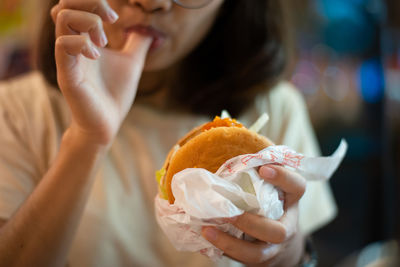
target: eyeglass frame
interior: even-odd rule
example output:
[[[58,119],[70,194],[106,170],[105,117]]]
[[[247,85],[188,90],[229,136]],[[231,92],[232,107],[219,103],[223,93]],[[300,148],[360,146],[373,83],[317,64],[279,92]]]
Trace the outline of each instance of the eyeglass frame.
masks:
[[[204,7],[211,3],[214,0],[210,0],[204,1],[206,2],[198,6],[193,6],[193,7],[185,5],[181,3],[180,4],[180,0],[173,0],[174,3],[179,6],[187,9],[199,9]]]

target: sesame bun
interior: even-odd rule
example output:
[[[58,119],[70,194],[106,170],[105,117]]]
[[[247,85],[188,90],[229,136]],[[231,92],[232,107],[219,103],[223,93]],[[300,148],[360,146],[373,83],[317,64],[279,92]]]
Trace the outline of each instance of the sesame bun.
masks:
[[[239,155],[245,154],[256,153],[265,148],[273,144],[272,142],[265,137],[247,129],[234,120],[231,120],[230,126],[222,125],[215,120],[222,120],[217,117],[212,123],[205,124],[194,129],[179,141],[171,150],[168,155],[163,167],[163,173],[159,179],[160,189],[160,195],[168,200],[172,205],[175,201],[171,188],[171,184],[174,174],[179,172],[187,168],[203,168],[213,173],[215,173],[223,163],[230,159]]]

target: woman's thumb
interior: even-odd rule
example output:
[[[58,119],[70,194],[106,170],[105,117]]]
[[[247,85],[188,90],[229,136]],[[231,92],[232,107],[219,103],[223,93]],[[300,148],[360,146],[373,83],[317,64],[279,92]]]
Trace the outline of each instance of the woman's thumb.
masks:
[[[152,38],[148,36],[144,36],[136,33],[130,33],[124,46],[122,50],[122,52],[132,56],[138,57],[144,59],[150,47],[152,40]]]

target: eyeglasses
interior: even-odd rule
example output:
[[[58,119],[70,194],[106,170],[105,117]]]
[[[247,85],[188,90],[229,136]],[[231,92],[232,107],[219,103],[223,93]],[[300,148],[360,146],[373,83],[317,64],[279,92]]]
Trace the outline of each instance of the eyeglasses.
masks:
[[[209,4],[212,0],[173,0],[176,4],[182,7],[190,9],[196,9],[201,8]]]

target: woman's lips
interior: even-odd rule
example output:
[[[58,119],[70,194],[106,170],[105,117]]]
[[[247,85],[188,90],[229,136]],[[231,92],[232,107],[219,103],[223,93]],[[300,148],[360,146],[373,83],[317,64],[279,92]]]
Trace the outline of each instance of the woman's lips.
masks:
[[[156,49],[162,45],[165,41],[166,40],[166,36],[163,32],[159,31],[151,26],[139,25],[135,25],[125,29],[126,35],[127,35],[132,32],[134,32],[142,35],[151,37],[153,40],[151,44],[150,49],[151,51]]]

